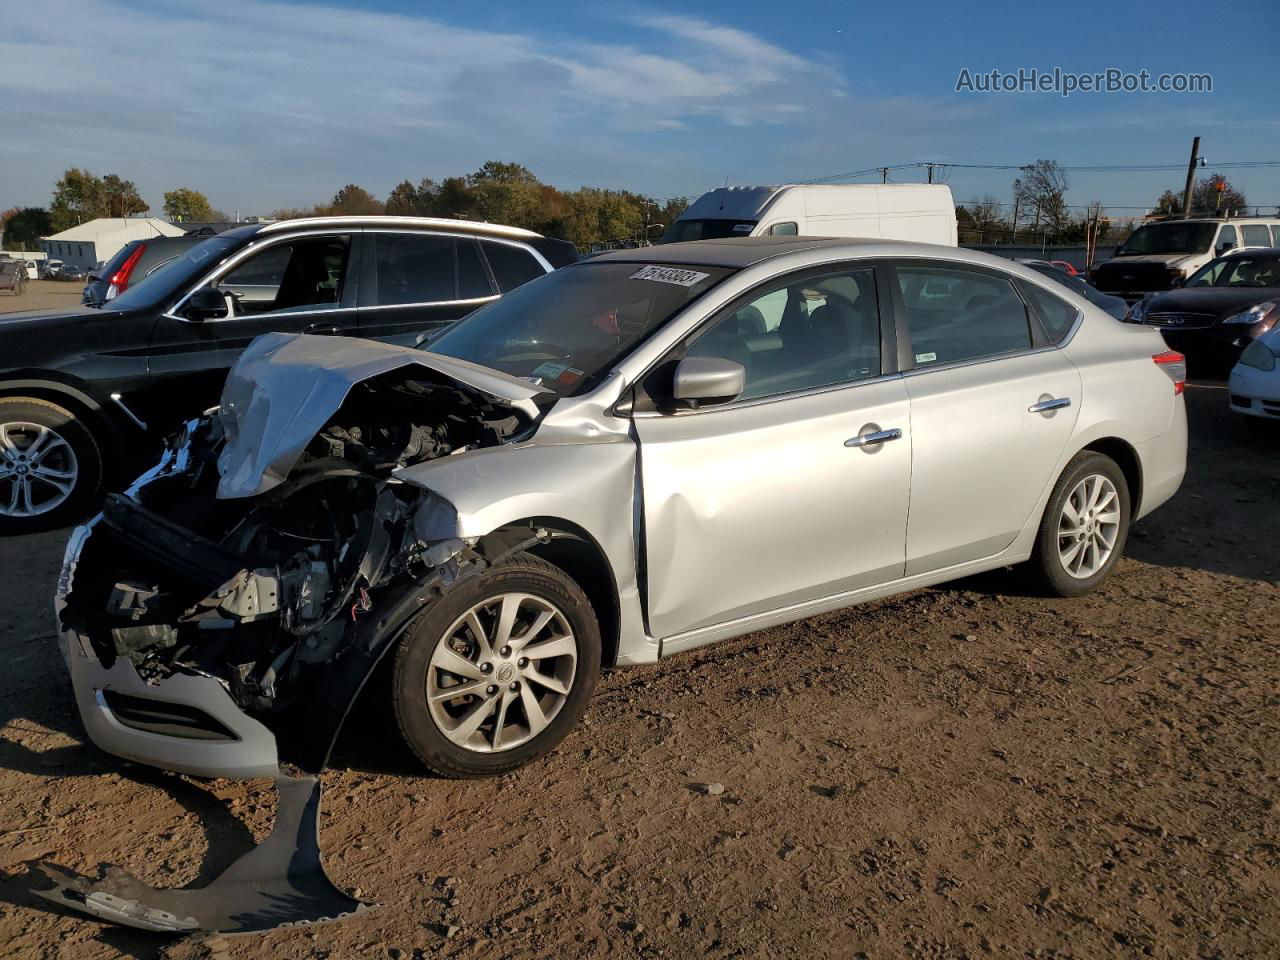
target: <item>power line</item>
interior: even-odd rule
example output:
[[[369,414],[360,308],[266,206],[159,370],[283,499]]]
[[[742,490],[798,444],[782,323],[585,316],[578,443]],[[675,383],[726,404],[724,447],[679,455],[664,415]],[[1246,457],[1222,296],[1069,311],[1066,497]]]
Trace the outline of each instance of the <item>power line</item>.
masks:
[[[1033,164],[953,163],[931,162],[913,162],[891,165],[881,165],[860,170],[814,178],[800,182],[808,184],[820,184],[878,174],[885,176],[888,171],[931,167],[935,170],[960,169],[1009,171],[1019,171]],[[1104,172],[1108,173],[1181,171],[1185,168],[1184,164],[1154,164],[1143,164],[1060,165],[1059,169],[1065,172]],[[1207,164],[1212,170],[1271,168],[1280,167],[1280,160],[1256,160],[1252,161],[1227,161]]]

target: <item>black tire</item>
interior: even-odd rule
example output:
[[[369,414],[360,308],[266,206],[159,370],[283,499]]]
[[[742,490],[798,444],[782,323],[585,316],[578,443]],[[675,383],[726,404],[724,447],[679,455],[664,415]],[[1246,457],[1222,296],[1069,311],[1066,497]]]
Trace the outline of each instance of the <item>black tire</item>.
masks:
[[[1093,451],[1082,451],[1070,461],[1055,485],[1042,518],[1033,555],[1025,570],[1034,585],[1049,595],[1064,597],[1078,597],[1093,591],[1108,577],[1123,554],[1127,539],[1131,515],[1131,497],[1124,473],[1111,458]],[[1109,480],[1116,490],[1120,513],[1118,527],[1110,555],[1089,577],[1077,577],[1068,571],[1060,556],[1059,525],[1067,500],[1080,482],[1091,476],[1100,476]]]
[[[104,467],[100,445],[92,432],[74,413],[63,407],[41,399],[22,397],[0,398],[0,429],[9,424],[33,424],[51,430],[69,446],[74,457],[76,474],[71,490],[61,502],[44,511],[25,516],[7,515],[14,486],[13,473],[6,479],[0,479],[0,535],[16,535],[61,527],[81,518],[96,500],[103,483]],[[38,496],[47,492],[47,488],[43,488]]]
[[[435,603],[407,628],[395,652],[391,682],[391,692],[398,726],[408,746],[429,770],[450,778],[472,778],[500,775],[546,755],[558,745],[584,713],[600,671],[601,643],[598,624],[591,604],[577,583],[556,566],[528,555],[522,555],[462,583]],[[530,594],[555,606],[563,616],[576,642],[576,668],[572,683],[558,711],[543,730],[519,745],[491,752],[478,752],[451,741],[434,721],[427,703],[428,672],[431,659],[452,625],[477,603],[511,593]]]

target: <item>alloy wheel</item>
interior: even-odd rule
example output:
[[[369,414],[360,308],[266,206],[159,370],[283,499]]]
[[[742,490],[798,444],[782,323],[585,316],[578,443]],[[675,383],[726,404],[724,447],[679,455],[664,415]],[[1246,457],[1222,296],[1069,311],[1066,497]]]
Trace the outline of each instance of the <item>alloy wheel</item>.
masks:
[[[453,743],[471,751],[489,753],[511,749],[534,738],[548,726],[563,707],[573,686],[577,667],[577,643],[563,611],[544,598],[525,593],[505,593],[476,603],[454,621],[433,653],[427,669],[426,692],[430,715],[437,728]]]
[[[1102,569],[1111,557],[1120,531],[1121,514],[1119,494],[1114,483],[1107,476],[1092,474],[1078,481],[1064,503],[1058,526],[1058,541],[1059,559],[1067,573],[1074,578],[1083,580],[1092,577]]]
[[[78,463],[72,447],[59,433],[50,427],[28,422],[0,422],[0,517],[27,518],[47,513],[65,503],[75,488],[78,477]]]

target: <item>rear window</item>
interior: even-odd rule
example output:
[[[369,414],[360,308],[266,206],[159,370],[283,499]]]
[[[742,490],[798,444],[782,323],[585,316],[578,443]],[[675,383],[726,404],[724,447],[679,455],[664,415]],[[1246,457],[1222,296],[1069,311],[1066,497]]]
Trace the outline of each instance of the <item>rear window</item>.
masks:
[[[127,243],[109,260],[101,268],[94,270],[101,278],[107,278],[114,276],[137,248],[146,242],[138,240]]]

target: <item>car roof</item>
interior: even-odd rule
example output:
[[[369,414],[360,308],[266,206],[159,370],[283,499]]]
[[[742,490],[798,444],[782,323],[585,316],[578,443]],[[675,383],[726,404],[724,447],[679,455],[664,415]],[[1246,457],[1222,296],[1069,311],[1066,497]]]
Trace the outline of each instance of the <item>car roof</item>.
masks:
[[[740,269],[782,256],[809,251],[821,251],[832,259],[842,258],[895,257],[957,259],[974,263],[1007,267],[1011,261],[978,252],[950,246],[891,240],[827,237],[766,236],[730,238],[665,244],[606,252],[593,257],[587,263],[617,262],[665,263],[713,266]]]
[[[541,237],[539,233],[521,228],[492,223],[440,218],[374,215],[368,216],[343,216],[311,217],[278,221],[260,226],[258,232],[262,234],[274,233],[302,228],[327,228],[332,227],[363,228],[391,227],[430,230],[440,230],[484,236],[524,240]]]

